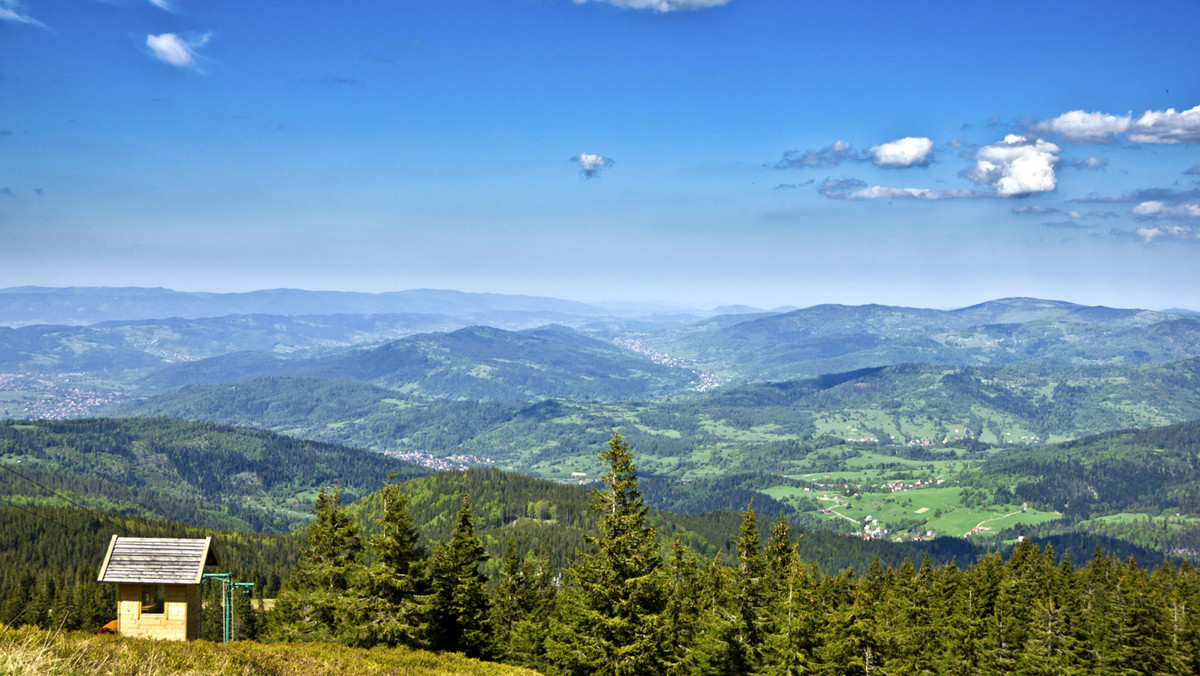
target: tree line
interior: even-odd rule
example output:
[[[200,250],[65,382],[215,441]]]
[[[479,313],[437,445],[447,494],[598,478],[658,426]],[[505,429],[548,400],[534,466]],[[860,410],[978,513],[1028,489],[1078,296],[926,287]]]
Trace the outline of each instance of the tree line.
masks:
[[[482,572],[487,553],[477,536],[471,502],[463,496],[448,539],[428,554],[419,544],[406,496],[395,485],[384,489],[378,535],[366,539],[335,493],[319,495],[301,559],[284,585],[266,633],[275,640],[332,641],[359,646],[408,646],[450,651],[532,667],[550,674],[1090,674],[1191,674],[1200,670],[1200,578],[1190,565],[1164,564],[1153,571],[1097,553],[1084,567],[1024,540],[1006,559],[990,553],[968,566],[901,563],[826,574],[799,554],[797,539],[782,516],[763,535],[755,509],[746,507],[728,555],[697,556],[678,538],[664,545],[642,500],[632,456],[622,437],[614,435],[601,457],[609,468],[591,502],[597,521],[562,575],[554,574],[540,553],[507,546],[497,578],[490,582]]]

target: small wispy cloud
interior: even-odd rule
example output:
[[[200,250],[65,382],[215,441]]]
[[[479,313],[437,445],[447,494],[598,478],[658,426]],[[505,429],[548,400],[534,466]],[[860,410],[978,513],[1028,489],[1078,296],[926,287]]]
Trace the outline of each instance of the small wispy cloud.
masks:
[[[1085,230],[1094,229],[1096,226],[1081,223],[1071,220],[1065,220],[1067,221],[1044,222],[1042,226],[1050,229],[1067,230]]]
[[[1164,239],[1186,241],[1200,241],[1200,230],[1184,225],[1161,225],[1143,227],[1136,229],[1136,235],[1148,243],[1158,239]]]
[[[11,196],[15,196],[13,192],[9,187],[5,186],[6,187],[0,188],[0,194],[11,197]]]
[[[1097,170],[1106,168],[1108,164],[1108,159],[1099,157],[1093,156],[1080,160],[1072,160],[1068,162],[1069,166],[1076,169],[1091,170]]]
[[[691,11],[721,6],[728,4],[730,0],[572,0],[577,4],[584,4],[588,2],[600,2],[623,8],[651,10],[662,13],[676,11]]]
[[[1140,203],[1131,210],[1134,215],[1146,218],[1165,219],[1178,219],[1185,220],[1200,219],[1200,203],[1168,204],[1162,201],[1153,200]]]
[[[975,154],[975,167],[966,172],[966,176],[979,184],[993,187],[998,195],[1005,197],[1018,197],[1053,191],[1057,187],[1055,170],[1060,150],[1058,146],[1040,139],[1033,139],[1009,133],[1001,142],[980,148]]]
[[[1080,203],[1110,203],[1159,201],[1168,204],[1180,204],[1192,200],[1200,200],[1200,188],[1185,190],[1178,190],[1166,188],[1148,188],[1134,191],[1126,194],[1110,196],[1104,196],[1090,195],[1086,197],[1076,198],[1070,201]]]
[[[1191,144],[1200,143],[1200,104],[1192,109],[1179,112],[1172,108],[1160,111],[1149,110],[1136,117],[1130,112],[1123,115],[1117,115],[1079,110],[1067,112],[1057,117],[1035,123],[1030,127],[1034,131],[1044,133],[1054,133],[1069,141],[1086,144],[1109,143],[1122,136],[1132,143],[1145,144]]]
[[[1200,163],[1184,171],[1184,174],[1187,175],[1200,176]]]
[[[868,152],[872,157],[875,165],[882,168],[906,168],[916,166],[927,166],[932,158],[933,143],[931,139],[923,137],[906,137],[901,139],[871,147]]]
[[[197,62],[200,57],[196,50],[207,43],[211,34],[206,34],[194,40],[186,40],[173,33],[166,33],[158,35],[147,35],[146,44],[157,59],[174,66],[193,69],[197,68]]]
[[[860,179],[835,179],[829,178],[818,188],[818,192],[828,198],[854,200],[901,199],[932,200],[959,199],[967,199],[985,197],[990,195],[971,190],[936,190],[921,188],[898,188],[868,184]]]
[[[815,149],[785,151],[780,161],[774,166],[781,169],[790,168],[830,168],[835,167],[846,161],[858,161],[863,159],[862,153],[855,151],[849,141],[839,140],[829,146]]]
[[[175,4],[169,0],[148,0],[150,4],[154,6],[169,12],[175,12]]]
[[[1012,213],[1017,214],[1046,214],[1059,212],[1059,209],[1040,205],[1029,205],[1027,206],[1020,206],[1012,208]]]
[[[7,21],[35,26],[48,29],[49,27],[27,14],[22,4],[17,0],[0,0],[0,21]]]
[[[598,177],[600,172],[609,167],[613,166],[614,161],[597,154],[589,153],[582,153],[571,158],[570,161],[578,164],[580,168],[580,174],[587,179]]]

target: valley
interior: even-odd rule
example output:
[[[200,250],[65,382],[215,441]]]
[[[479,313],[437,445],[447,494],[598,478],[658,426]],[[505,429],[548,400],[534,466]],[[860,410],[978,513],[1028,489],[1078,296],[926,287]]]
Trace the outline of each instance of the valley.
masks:
[[[51,289],[25,295],[21,313],[0,314],[0,363],[9,370],[0,386],[0,417],[21,420],[78,418],[96,415],[180,419],[262,429],[315,442],[361,448],[433,471],[496,468],[565,483],[589,485],[602,471],[594,450],[618,429],[638,452],[639,471],[658,488],[649,492],[654,505],[670,510],[737,509],[746,494],[784,510],[807,527],[886,541],[916,542],[943,535],[986,542],[1030,528],[1053,532],[1064,513],[1050,501],[1018,498],[1023,472],[1012,457],[1056,457],[1058,445],[1115,430],[1152,428],[1200,419],[1200,320],[1189,314],[1091,307],[1033,299],[1005,299],[951,311],[875,306],[829,306],[708,316],[688,310],[648,314],[540,299],[463,294],[332,297],[301,292],[267,298],[177,295],[187,319],[152,318],[164,300],[123,291],[74,289],[69,296],[125,311],[98,324],[31,324],[27,316],[53,317],[65,306]],[[387,309],[387,314],[219,314],[272,308]],[[1059,529],[1118,532],[1117,513]],[[1187,511],[1171,530],[1190,534]],[[1163,507],[1133,512],[1154,519]]]

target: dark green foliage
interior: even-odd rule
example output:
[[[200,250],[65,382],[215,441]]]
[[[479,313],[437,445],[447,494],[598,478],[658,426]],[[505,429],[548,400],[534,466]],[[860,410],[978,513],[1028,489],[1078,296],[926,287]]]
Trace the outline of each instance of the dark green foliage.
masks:
[[[357,597],[352,619],[348,624],[348,642],[355,645],[370,647],[380,644],[390,646],[404,645],[414,647],[422,645],[428,630],[421,610],[428,592],[428,584],[424,548],[418,544],[419,534],[410,514],[408,498],[397,484],[390,484],[378,493],[383,502],[383,510],[378,522],[380,533],[371,540],[374,561],[362,571],[355,584]]]
[[[514,540],[510,538],[501,565],[500,574],[491,591],[492,623],[496,631],[496,657],[502,661],[543,670],[549,666],[545,659],[545,642],[555,618],[557,587],[556,579],[549,568],[547,557],[529,550],[524,557],[519,555]]]
[[[664,673],[668,656],[663,640],[667,594],[659,549],[654,530],[647,521],[647,508],[643,505],[631,453],[619,434],[614,434],[601,458],[610,469],[601,479],[605,489],[595,493],[591,508],[599,517],[598,534],[587,538],[591,548],[577,553],[568,572],[570,582],[560,593],[560,622],[552,631],[546,646],[550,660],[566,673],[623,675]]]
[[[278,639],[293,641],[351,641],[350,622],[353,618],[353,582],[361,573],[363,545],[357,521],[342,508],[339,492],[336,488],[331,494],[321,491],[312,509],[314,518],[308,527],[308,538],[301,557],[278,598],[274,614],[275,624],[273,632]]]
[[[462,652],[471,657],[489,657],[493,650],[494,633],[486,585],[487,578],[480,569],[489,557],[476,536],[470,502],[463,496],[460,510],[456,516],[449,541],[435,550],[429,564],[430,572],[430,596],[427,609],[430,645],[435,649]]]

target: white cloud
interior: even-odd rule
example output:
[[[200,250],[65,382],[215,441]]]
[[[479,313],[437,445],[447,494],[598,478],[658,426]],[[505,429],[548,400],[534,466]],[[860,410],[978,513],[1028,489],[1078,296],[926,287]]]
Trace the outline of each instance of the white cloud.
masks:
[[[728,4],[729,0],[573,0],[577,4],[583,4],[590,1],[597,2],[604,2],[618,7],[634,9],[650,9],[658,12],[689,11],[721,6]]]
[[[155,57],[162,61],[172,65],[187,68],[194,68],[199,55],[195,50],[208,42],[209,34],[202,35],[198,40],[187,41],[172,33],[166,33],[159,35],[148,35],[146,39],[146,45],[152,50]]]
[[[1200,239],[1200,232],[1188,226],[1176,225],[1164,226],[1142,227],[1137,230],[1136,234],[1146,242],[1150,242],[1158,238],[1185,240]]]
[[[167,11],[174,11],[173,1],[167,0],[148,0],[150,4]]]
[[[1134,121],[1128,136],[1129,140],[1135,143],[1160,144],[1185,144],[1200,143],[1200,104],[1192,109],[1177,113],[1172,107],[1164,111],[1146,111],[1141,117]]]
[[[1096,112],[1088,112],[1081,110],[1074,110],[1054,118],[1037,123],[1032,127],[1034,131],[1056,133],[1071,141],[1081,143],[1101,143],[1111,141],[1114,136],[1124,133],[1130,127],[1131,119],[1129,115],[1117,116]]]
[[[48,28],[46,25],[30,16],[25,12],[21,3],[17,0],[0,0],[0,21],[8,21],[36,26],[44,28]]]
[[[927,165],[931,158],[933,143],[932,139],[921,137],[907,137],[872,147],[868,152],[873,155],[876,166],[887,168],[901,168]]]
[[[1193,219],[1200,219],[1200,203],[1186,203],[1170,205],[1162,201],[1154,200],[1140,203],[1131,210],[1134,215],[1150,218]]]
[[[1035,124],[1030,128],[1039,132],[1053,132],[1070,141],[1081,143],[1101,143],[1114,141],[1115,137],[1123,135],[1132,143],[1155,144],[1185,144],[1200,143],[1200,105],[1178,113],[1173,107],[1162,111],[1147,111],[1137,118],[1130,113],[1115,115],[1077,110]]]
[[[976,165],[966,176],[979,183],[992,186],[1000,196],[1011,197],[1054,191],[1056,187],[1055,167],[1060,149],[1057,145],[1039,139],[1033,140],[1010,133],[1002,142],[980,148],[975,155]]]
[[[571,158],[571,161],[579,164],[581,175],[589,179],[598,176],[600,171],[613,165],[615,161],[597,154],[589,153],[582,153]]]

